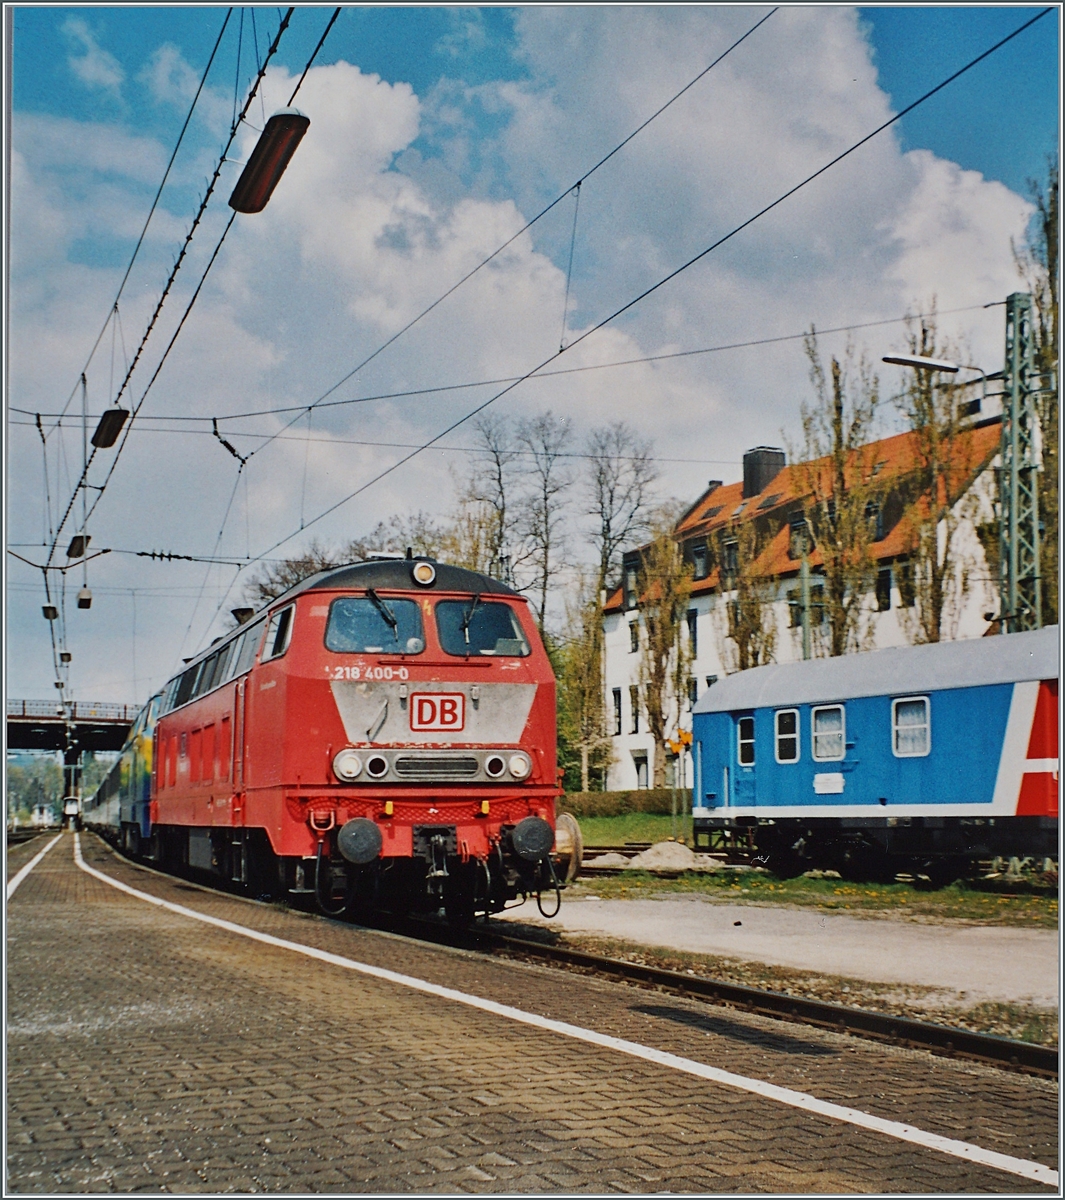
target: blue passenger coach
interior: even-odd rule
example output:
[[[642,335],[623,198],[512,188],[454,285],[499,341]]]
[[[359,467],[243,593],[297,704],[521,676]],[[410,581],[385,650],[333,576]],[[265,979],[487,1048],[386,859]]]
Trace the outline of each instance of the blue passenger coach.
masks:
[[[706,845],[713,830],[748,830],[771,869],[784,875],[816,866],[837,868],[848,878],[892,877],[897,870],[915,870],[946,878],[975,858],[997,855],[1058,856],[1058,626],[1031,632],[886,650],[756,668],[733,675],[709,688],[695,705],[693,720],[694,789],[693,814],[696,845]]]

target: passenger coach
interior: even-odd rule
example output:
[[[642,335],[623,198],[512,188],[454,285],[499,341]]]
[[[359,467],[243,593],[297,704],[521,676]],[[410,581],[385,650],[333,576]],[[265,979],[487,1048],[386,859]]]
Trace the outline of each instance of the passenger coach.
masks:
[[[878,651],[753,669],[730,676],[707,690],[695,705],[693,718],[694,828],[697,844],[705,844],[714,830],[749,831],[772,870],[786,875],[814,866],[833,867],[851,877],[892,877],[896,871],[914,869],[937,879],[953,878],[975,858],[997,855],[1054,856],[1058,853],[1058,626],[1031,632]]]

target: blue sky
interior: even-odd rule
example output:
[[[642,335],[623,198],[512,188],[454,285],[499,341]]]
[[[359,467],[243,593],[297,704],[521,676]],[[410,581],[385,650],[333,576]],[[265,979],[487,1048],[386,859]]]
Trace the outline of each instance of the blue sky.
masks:
[[[923,147],[1023,193],[1028,179],[1044,176],[1046,156],[1057,147],[1059,107],[1057,95],[1059,13],[1055,12],[901,123],[905,148]],[[206,62],[226,10],[163,6],[135,8],[18,7],[15,12],[14,108],[103,120],[119,117],[165,136],[174,121],[144,98],[124,106],[107,93],[86,88],[66,65],[72,39],[62,29],[71,18],[84,20],[96,38],[132,78],[160,43],[175,42],[198,71]],[[389,82],[407,82],[422,96],[445,78],[460,78],[471,85],[528,77],[517,50],[513,9],[369,8],[345,9],[318,61],[322,65],[344,57]],[[1039,10],[1028,6],[948,6],[864,7],[858,10],[868,26],[879,83],[897,107],[904,106]],[[307,59],[332,9],[298,8],[278,59],[294,71]],[[277,26],[274,9],[259,9],[257,28],[261,54]],[[254,53],[250,18],[246,18],[243,83],[249,79]],[[1006,124],[1000,119],[1003,100],[1015,102],[1020,120]],[[224,56],[225,74],[235,77],[235,51]]]
[[[469,426],[320,521],[304,526],[391,462],[493,394],[487,387],[319,409],[286,432],[281,413],[240,420],[233,413],[309,404],[556,197],[768,11],[767,7],[601,7],[344,9],[297,100],[312,126],[265,212],[237,219],[92,520],[93,545],[115,551],[89,568],[101,602],[72,617],[72,685],[83,698],[137,700],[207,638],[244,583],[234,570],[136,559],[138,549],[246,558],[285,538],[285,554],[316,536],[335,544],[418,509],[446,518],[470,473]],[[868,331],[822,335],[825,352],[879,357],[904,339],[903,314],[937,303],[943,335],[972,361],[996,368],[1002,359],[1002,308],[986,309],[1020,284],[1009,245],[1024,237],[1026,179],[1041,176],[1058,139],[1057,11],[946,90],[571,352],[564,364],[597,369],[521,385],[490,410],[512,424],[550,410],[571,428],[574,446],[601,424],[622,419],[655,443],[662,499],[696,496],[708,477],[737,479],[744,449],[766,443],[798,447],[800,404],[810,397],[801,332],[885,320]],[[1032,8],[783,8],[582,186],[571,279],[572,196],[335,394],[343,399],[519,374],[540,362],[719,237],[1039,10]],[[9,373],[11,454],[9,536],[30,558],[48,530],[44,461],[32,414],[45,413],[50,508],[64,504],[81,458],[81,426],[59,417],[104,320],[226,11],[217,7],[18,7],[14,14]],[[106,406],[172,264],[256,61],[249,8],[238,63],[236,10],[113,323],[88,369],[89,412]],[[224,203],[265,115],[284,104],[332,9],[300,7],[234,149],[130,392],[139,397],[230,213]],[[14,561],[9,592],[9,685],[17,696],[48,695],[53,685],[36,573]],[[776,337],[792,341],[600,371],[600,364]],[[566,547],[574,567],[587,555],[583,510],[575,492]],[[277,30],[278,9],[255,9],[259,55]],[[244,472],[211,433],[212,418],[249,462]]]

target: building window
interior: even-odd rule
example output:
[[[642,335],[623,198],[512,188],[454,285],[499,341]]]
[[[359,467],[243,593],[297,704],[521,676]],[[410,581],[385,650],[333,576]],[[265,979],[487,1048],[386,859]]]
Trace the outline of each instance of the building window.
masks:
[[[739,717],[737,724],[737,758],[740,765],[753,766],[755,762],[754,721],[753,716]]]
[[[899,604],[904,607],[913,607],[915,603],[915,587],[913,563],[905,560],[896,564],[897,568],[897,583],[899,594]]]
[[[630,652],[635,653],[639,651],[639,627],[637,621],[632,621],[629,626],[630,646]]]
[[[870,500],[865,506],[865,517],[869,525],[871,538],[875,542],[881,541],[884,536],[883,514],[879,502]]]
[[[876,593],[877,611],[889,611],[891,606],[892,571],[891,566],[878,570],[876,586]]]
[[[892,701],[893,750],[895,757],[916,757],[927,756],[930,752],[930,735],[929,700],[925,697],[910,697]]]
[[[637,570],[635,566],[627,566],[625,569],[625,599],[626,607],[630,610],[637,607]]]
[[[639,693],[639,687],[636,685],[631,685],[629,689],[630,696],[631,716],[631,720],[630,733],[639,733],[640,698]]]
[[[646,756],[642,756],[634,759],[637,776],[637,786],[638,790],[647,790],[649,786],[648,760]]]
[[[824,623],[827,619],[827,613],[824,602],[824,586],[819,583],[810,586],[810,621],[811,627]],[[802,628],[803,622],[802,588],[794,588],[787,591],[787,599],[789,611],[789,628]]]
[[[622,732],[622,694],[620,688],[614,688],[612,694],[613,699],[614,735],[619,736]]]
[[[775,715],[775,744],[776,762],[781,763],[790,763],[798,761],[800,754],[799,714],[797,709],[779,710]]]
[[[709,560],[707,547],[705,543],[696,544],[692,549],[693,576],[695,580],[701,580],[707,578],[709,574]]]
[[[839,761],[845,757],[845,721],[844,708],[841,704],[814,708],[812,712],[812,734],[813,758],[818,761]]]
[[[789,524],[789,557],[793,560],[801,559],[804,552],[808,547],[808,528],[804,514],[798,514],[791,517]]]
[[[698,648],[697,625],[698,611],[695,609],[689,609],[686,613],[690,655],[693,660],[698,657]]]
[[[698,683],[696,677],[690,677],[688,681],[688,687],[689,707],[693,708],[697,701],[698,697]]]
[[[738,540],[729,540],[724,542],[723,546],[722,561],[722,567],[723,571],[726,576],[734,577],[738,571]]]

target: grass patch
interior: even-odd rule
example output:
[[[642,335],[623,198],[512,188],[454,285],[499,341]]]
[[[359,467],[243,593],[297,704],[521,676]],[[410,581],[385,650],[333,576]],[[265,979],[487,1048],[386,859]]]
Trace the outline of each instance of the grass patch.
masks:
[[[670,815],[665,815],[635,812],[618,816],[602,817],[580,817],[579,822],[585,847],[620,846],[628,842],[659,842],[668,839],[673,833]],[[678,816],[676,825],[678,837],[682,830],[682,819]]]
[[[957,884],[937,891],[922,891],[909,884],[856,884],[834,879],[794,879],[781,881],[768,874],[729,871],[681,875],[669,880],[643,871],[631,870],[615,876],[596,878],[581,876],[574,893],[592,894],[605,898],[646,898],[656,895],[695,893],[715,900],[745,903],[783,903],[817,908],[828,911],[899,915],[917,919],[942,920],[967,920],[986,925],[1007,925],[1035,928],[1058,928],[1058,900],[1056,895],[1002,894]]]

